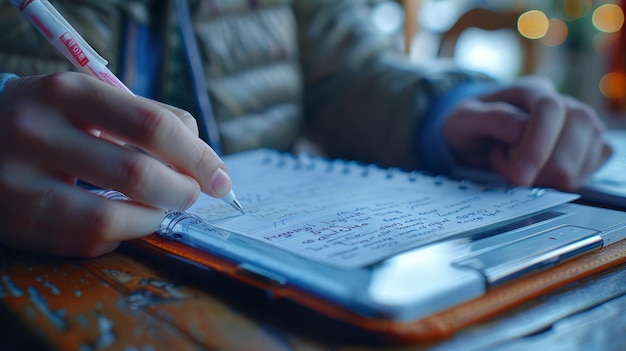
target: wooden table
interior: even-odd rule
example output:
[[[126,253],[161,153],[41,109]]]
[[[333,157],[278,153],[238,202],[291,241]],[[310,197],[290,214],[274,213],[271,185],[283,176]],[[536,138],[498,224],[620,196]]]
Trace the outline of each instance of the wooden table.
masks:
[[[1,350],[43,350],[47,349],[82,350],[283,350],[307,351],[328,350],[402,350],[443,349],[447,350],[496,349],[496,345],[508,350],[538,349],[545,350],[575,342],[583,347],[598,349],[626,346],[626,298],[626,270],[621,266],[526,304],[505,315],[464,331],[443,343],[392,348],[378,343],[362,333],[291,305],[274,301],[262,291],[247,287],[211,272],[200,274],[188,266],[147,256],[128,243],[113,253],[90,260],[51,258],[18,253],[0,247],[1,280],[0,284]],[[531,337],[521,338],[528,326],[543,321],[544,325],[552,325],[551,318],[568,327],[549,328]],[[558,311],[573,304],[584,302],[577,312],[559,316]]]

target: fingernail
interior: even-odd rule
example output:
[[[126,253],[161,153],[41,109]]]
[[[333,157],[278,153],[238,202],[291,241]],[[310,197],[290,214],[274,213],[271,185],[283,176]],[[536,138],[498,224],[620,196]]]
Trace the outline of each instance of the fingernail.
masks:
[[[228,194],[232,187],[232,183],[230,178],[227,174],[222,168],[218,168],[213,177],[211,181],[211,189],[216,197],[222,197]]]
[[[536,167],[534,164],[527,161],[520,161],[518,164],[518,179],[521,185],[530,185],[534,182],[536,175]]]

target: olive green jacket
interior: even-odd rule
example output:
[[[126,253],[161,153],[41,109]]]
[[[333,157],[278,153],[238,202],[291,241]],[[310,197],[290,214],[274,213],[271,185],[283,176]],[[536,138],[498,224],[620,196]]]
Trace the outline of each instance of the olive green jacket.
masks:
[[[134,49],[132,23],[152,28],[159,39],[158,44],[149,54],[158,57],[158,73],[152,97],[188,110],[197,116],[204,138],[211,124],[202,100],[209,99],[216,122],[223,153],[229,153],[261,147],[291,150],[302,145],[301,140],[312,141],[324,155],[405,167],[418,167],[420,163],[416,147],[424,118],[432,100],[463,81],[484,78],[470,73],[409,64],[402,53],[370,23],[367,0],[189,0],[190,23],[176,7],[188,1],[112,0],[56,0],[52,3],[101,55],[109,60],[110,68],[130,85],[140,63],[129,59]],[[42,74],[74,68],[28,24],[6,0],[0,0],[0,70],[21,75]],[[189,44],[181,34],[181,27],[189,23],[201,68],[189,64]]]

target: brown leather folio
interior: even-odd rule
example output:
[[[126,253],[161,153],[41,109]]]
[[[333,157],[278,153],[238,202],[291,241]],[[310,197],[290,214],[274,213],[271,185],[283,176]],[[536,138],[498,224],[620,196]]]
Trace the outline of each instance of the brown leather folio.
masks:
[[[399,345],[440,341],[453,335],[464,328],[471,326],[497,316],[513,308],[543,295],[597,273],[602,272],[626,262],[626,239],[554,266],[499,285],[488,289],[484,295],[420,319],[403,321],[389,318],[370,318],[328,301],[302,289],[291,285],[280,285],[252,275],[238,269],[236,263],[225,260],[198,249],[179,243],[171,242],[152,235],[132,243],[159,255],[175,256],[209,268],[249,285],[270,291],[273,298],[289,300],[339,322],[354,326],[365,332],[374,334],[381,342]]]

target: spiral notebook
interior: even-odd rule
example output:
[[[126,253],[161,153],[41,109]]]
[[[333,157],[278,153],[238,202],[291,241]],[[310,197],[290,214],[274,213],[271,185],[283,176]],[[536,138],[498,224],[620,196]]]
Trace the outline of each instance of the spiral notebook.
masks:
[[[156,236],[146,237],[145,242],[168,253],[221,272],[241,281],[273,291],[273,295],[289,299],[336,319],[400,338],[415,339],[424,336],[416,329],[401,327],[486,295],[493,288],[620,240],[626,235],[626,213],[569,203],[578,195],[548,189],[481,184],[343,160],[331,160],[305,155],[296,156],[263,149],[226,156],[224,160],[233,181],[234,190],[245,211],[243,215],[219,200],[202,195],[186,213],[171,212]]]
[[[203,195],[189,211],[208,221],[214,226],[227,232],[242,235],[327,265],[342,268],[356,268],[365,266],[410,249],[446,239],[458,234],[522,216],[573,200],[577,196],[539,188],[535,189],[502,186],[480,185],[417,173],[410,173],[342,160],[329,160],[302,155],[298,157],[266,150],[245,153],[227,158],[227,166],[233,178],[234,189],[245,210],[245,215],[236,212],[222,202]]]

